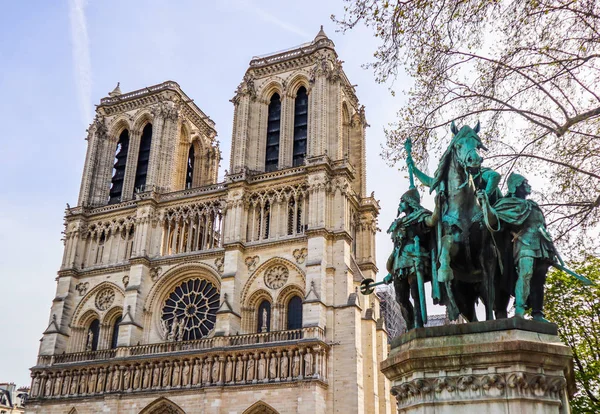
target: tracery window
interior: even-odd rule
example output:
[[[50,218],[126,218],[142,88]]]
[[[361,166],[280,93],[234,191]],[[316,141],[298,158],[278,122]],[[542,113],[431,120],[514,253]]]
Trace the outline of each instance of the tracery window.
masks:
[[[288,202],[287,234],[290,235],[303,233],[302,210],[303,212],[303,200],[301,196],[297,201],[295,197],[292,197]]]
[[[198,278],[185,281],[179,285],[169,295],[162,310],[161,322],[167,341],[181,341],[201,339],[211,332],[215,326],[216,314],[219,304],[220,295],[218,290],[211,282]]]
[[[87,335],[86,340],[86,351],[96,351],[98,348],[98,344],[100,327],[100,323],[98,319],[94,319],[90,324]]]
[[[258,308],[257,329],[257,333],[266,332],[270,332],[271,322],[271,303],[265,299],[260,304]]]
[[[166,211],[163,227],[163,238],[161,250],[161,255],[168,255],[198,251],[216,248],[220,247],[222,240],[221,236],[223,223],[223,216],[221,208],[218,202],[206,204],[202,203],[190,206],[173,208]]]
[[[298,296],[293,296],[289,301],[287,307],[287,330],[302,329],[302,299]]]
[[[299,166],[304,164],[304,160],[306,156],[307,144],[307,131],[308,109],[308,97],[306,89],[303,85],[298,91],[295,100],[294,123],[293,148],[293,166]]]
[[[275,93],[271,98],[268,110],[267,133],[265,167],[266,172],[274,171],[278,169],[279,153],[281,107],[281,100],[279,94]]]
[[[145,191],[145,187],[147,178],[147,174],[152,140],[152,124],[148,123],[143,130],[141,138],[138,158],[135,178],[134,191]]]
[[[106,235],[103,231],[98,240],[98,244],[97,246],[95,262],[93,263],[97,264],[102,263],[103,256],[104,252],[104,246],[106,239]]]
[[[189,149],[188,156],[186,174],[185,188],[188,189],[192,187],[193,183],[194,164],[195,158],[195,153],[194,146],[195,145],[191,144]]]
[[[129,144],[129,131],[125,129],[120,135],[116,148],[112,179],[109,194],[109,204],[119,203],[121,200],[123,185],[127,160]]]
[[[111,338],[111,349],[117,348],[118,340],[119,328],[119,324],[120,324],[122,320],[122,316],[118,316],[120,317],[117,317],[113,324]]]

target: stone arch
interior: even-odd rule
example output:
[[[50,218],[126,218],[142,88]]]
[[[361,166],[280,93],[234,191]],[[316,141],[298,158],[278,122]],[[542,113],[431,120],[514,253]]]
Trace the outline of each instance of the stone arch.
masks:
[[[291,269],[295,271],[300,277],[304,285],[306,284],[306,280],[305,275],[303,270],[299,268],[296,264],[285,258],[281,257],[273,257],[261,264],[249,277],[241,291],[240,300],[241,298],[241,303],[246,303],[248,295],[252,285],[252,283],[270,267],[278,264],[282,264]]]
[[[159,280],[151,289],[147,297],[144,308],[146,320],[145,326],[151,326],[152,328],[147,330],[146,335],[146,342],[149,343],[161,342],[163,339],[160,333],[162,330],[160,319],[163,303],[167,295],[178,286],[185,281],[194,278],[202,278],[213,284],[218,291],[221,292],[221,282],[219,274],[210,266],[200,262],[186,263],[173,267],[160,276]]]
[[[115,143],[118,141],[119,137],[123,130],[127,129],[131,132],[132,128],[131,123],[131,118],[124,114],[119,114],[112,119],[108,128],[108,137],[109,141]]]
[[[149,109],[146,108],[136,112],[134,120],[132,124],[132,131],[135,135],[140,134],[147,123],[153,124],[154,117]],[[153,133],[154,136],[154,130]]]
[[[272,407],[266,403],[262,401],[258,401],[246,409],[242,414],[279,414],[279,412]]]
[[[78,321],[76,326],[79,327],[86,328],[94,319],[98,319],[100,322],[101,318],[100,315],[95,310],[91,309],[88,310],[82,314]]]
[[[282,83],[279,79],[272,79],[265,85],[261,88],[260,95],[260,100],[267,104],[270,102],[271,97],[274,93],[278,93],[282,100],[284,95],[284,89]]]
[[[92,288],[83,298],[79,303],[76,308],[71,319],[70,327],[72,332],[69,339],[68,352],[77,352],[85,350],[85,342],[87,339],[87,329],[94,318],[98,319],[100,323],[100,335],[98,345],[98,349],[106,349],[108,345],[106,341],[106,324],[107,316],[113,319],[115,314],[122,313],[122,308],[124,300],[124,293],[119,286],[111,282],[105,281]],[[107,288],[111,288],[114,293],[114,298],[112,302],[106,310],[101,310],[96,307],[96,294]]]
[[[118,319],[118,318],[123,316],[123,306],[114,306],[106,312],[101,322],[101,327],[100,340],[103,348],[111,348],[112,336],[115,323]]]
[[[113,307],[123,303],[124,299],[124,293],[120,287],[114,283],[106,281],[99,284],[90,290],[79,303],[73,315],[71,325],[78,326],[84,312],[93,309],[99,316],[100,321],[109,312],[105,311],[96,310],[94,301],[97,293],[108,287],[112,288],[115,293],[115,298],[109,309],[112,309]]]
[[[293,74],[289,77],[287,89],[289,98],[295,98],[298,90],[301,86],[305,87],[309,96],[310,94],[310,83],[306,73],[300,71]]]
[[[295,284],[289,284],[282,289],[277,297],[276,301],[277,307],[279,310],[279,318],[278,323],[281,329],[285,330],[289,329],[287,325],[288,315],[288,305],[290,301],[294,296],[298,296],[304,302],[305,294],[305,290],[301,287]]]
[[[258,289],[252,293],[248,299],[248,302],[243,304],[243,306],[252,307],[250,306],[255,306],[261,302],[265,299],[272,303],[273,304],[275,303],[273,297],[267,290],[263,289]]]
[[[242,303],[242,328],[245,332],[250,333],[257,332],[258,314],[258,306],[265,300],[270,303],[271,311],[270,320],[271,318],[271,330],[276,330],[276,326],[274,326],[275,319],[273,318],[273,314],[275,306],[275,302],[273,297],[266,289],[262,289],[255,290],[249,297],[247,303]]]
[[[161,397],[156,400],[152,402],[139,412],[139,414],[185,414],[184,410],[172,401],[165,397]]]

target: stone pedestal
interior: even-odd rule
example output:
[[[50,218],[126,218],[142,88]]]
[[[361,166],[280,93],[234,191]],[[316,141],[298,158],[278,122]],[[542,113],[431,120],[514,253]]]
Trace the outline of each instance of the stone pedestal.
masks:
[[[394,340],[389,356],[381,365],[381,370],[392,383],[392,394],[396,399],[398,413],[446,414],[453,413],[475,413],[479,414],[514,413],[570,413],[568,398],[575,390],[570,349],[557,338],[557,325],[513,318],[501,320],[416,329]]]

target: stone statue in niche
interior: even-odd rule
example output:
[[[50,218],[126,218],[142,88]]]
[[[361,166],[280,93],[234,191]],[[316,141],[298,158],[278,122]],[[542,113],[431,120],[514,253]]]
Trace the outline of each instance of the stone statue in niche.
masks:
[[[225,382],[229,383],[232,382],[233,378],[233,363],[231,359],[231,356],[228,356],[225,368]]]
[[[93,333],[91,329],[89,329],[87,334],[86,349],[87,352],[89,352],[93,350],[94,333]]]
[[[46,380],[45,388],[45,392],[44,395],[47,396],[51,396],[52,388],[52,377],[50,376],[48,376]]]
[[[304,355],[305,369],[304,373],[305,373],[304,377],[309,377],[313,375],[313,356],[310,350],[307,349],[305,354]]]
[[[74,374],[70,389],[70,394],[73,395],[77,394],[78,383],[78,379],[77,374]]]
[[[247,363],[246,372],[246,381],[253,381],[254,379],[254,373],[255,363],[254,356],[250,355]]]
[[[201,379],[201,366],[200,368],[201,361],[197,360],[195,360],[194,365],[192,371],[192,385],[196,385],[200,383]]]
[[[281,363],[280,376],[283,380],[284,379],[288,377],[288,371],[289,365],[287,353],[284,352],[281,358]]]
[[[243,365],[243,360],[241,356],[237,357],[236,367],[235,382],[239,382],[243,381],[243,372],[244,374]]]
[[[152,386],[154,387],[158,387],[160,384],[160,368],[159,364],[155,364],[154,366],[153,373]]]
[[[119,389],[120,376],[120,372],[118,367],[115,367],[115,369],[113,373],[112,384],[112,391],[118,391]]]
[[[205,384],[209,384],[210,382],[210,365],[211,363],[209,358],[206,358],[208,359],[204,360],[202,372],[202,383]]]
[[[184,361],[184,366],[182,370],[182,386],[187,386],[189,382],[190,367],[188,361]]]
[[[261,332],[267,332],[268,328],[267,321],[268,323],[268,313],[266,309],[267,308],[263,308],[262,313],[262,319]]]
[[[130,368],[126,368],[124,369],[123,378],[123,389],[126,390],[130,389],[131,387],[130,383],[131,375]]]
[[[266,362],[264,358],[264,354],[261,353],[260,358],[258,361],[258,371],[257,380],[261,380],[265,379],[266,375]]]
[[[140,372],[141,370],[139,366],[136,366],[134,374],[133,384],[133,388],[135,389],[139,389],[140,387],[140,378],[141,374]]]
[[[64,378],[62,385],[61,395],[68,395],[69,390],[70,386],[70,375],[67,373]]]
[[[220,380],[219,372],[220,368],[220,361],[219,363],[218,357],[215,357],[213,362],[212,371],[212,381],[215,383],[219,382]]]
[[[61,385],[61,377],[59,376],[57,376],[55,381],[54,384],[54,395],[60,395]]]
[[[90,393],[94,393],[95,391],[97,378],[97,374],[95,370],[93,368],[91,371],[91,374],[89,378],[88,387],[88,392]]]
[[[174,362],[173,371],[172,382],[172,386],[175,387],[179,386],[180,382],[180,373],[181,369],[179,364],[178,361],[176,361]]]
[[[273,353],[270,358],[269,367],[269,379],[273,379],[277,377],[277,358],[275,354]]]
[[[163,369],[162,382],[162,386],[165,387],[170,386],[171,372],[171,368],[169,363],[166,363]]]
[[[298,351],[296,350],[293,357],[292,362],[292,376],[297,378],[300,374],[300,357]]]
[[[148,366],[147,365],[144,369],[143,377],[142,388],[145,389],[149,388],[150,384],[150,367]]]

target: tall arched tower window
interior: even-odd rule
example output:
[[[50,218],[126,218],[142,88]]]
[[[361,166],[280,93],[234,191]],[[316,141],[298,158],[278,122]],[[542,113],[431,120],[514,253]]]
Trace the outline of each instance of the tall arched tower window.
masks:
[[[287,330],[302,329],[302,299],[298,296],[293,296],[288,303],[287,316]]]
[[[271,312],[271,303],[265,299],[260,304],[258,308],[257,328],[257,332],[270,332]]]
[[[192,187],[193,183],[194,164],[195,152],[194,148],[194,144],[191,144],[189,149],[188,156],[186,174],[185,188],[187,189]]]
[[[139,153],[137,165],[135,178],[134,191],[144,191],[145,189],[150,153],[152,137],[152,124],[148,123],[144,128],[141,136]]]
[[[343,151],[342,158],[349,158],[350,152],[350,117],[348,109],[346,105],[347,104],[343,104],[342,111],[342,135]]]
[[[303,86],[298,89],[295,101],[294,122],[293,151],[293,166],[303,165],[306,156],[307,138],[308,101],[308,98],[306,88]]]
[[[125,129],[120,135],[119,140],[116,147],[114,164],[113,169],[113,173],[109,195],[109,204],[119,203],[121,199],[127,159],[129,143],[129,131]]]
[[[265,170],[267,172],[277,170],[278,166],[279,156],[280,128],[281,110],[281,100],[279,94],[275,93],[271,98],[268,110],[267,140],[266,145]]]

